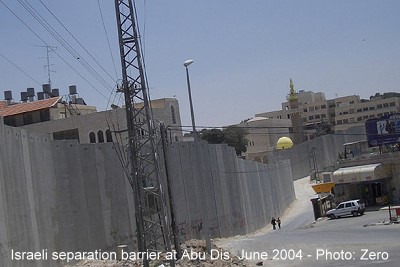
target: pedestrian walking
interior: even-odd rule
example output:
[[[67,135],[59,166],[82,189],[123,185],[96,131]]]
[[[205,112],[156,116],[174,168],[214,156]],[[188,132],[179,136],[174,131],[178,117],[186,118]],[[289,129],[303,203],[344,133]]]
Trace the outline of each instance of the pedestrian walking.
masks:
[[[276,221],[276,222],[278,225],[279,229],[281,229],[281,221],[279,217],[278,217]]]
[[[274,217],[272,217],[271,221],[272,227],[273,225],[273,230],[276,230],[276,221]]]

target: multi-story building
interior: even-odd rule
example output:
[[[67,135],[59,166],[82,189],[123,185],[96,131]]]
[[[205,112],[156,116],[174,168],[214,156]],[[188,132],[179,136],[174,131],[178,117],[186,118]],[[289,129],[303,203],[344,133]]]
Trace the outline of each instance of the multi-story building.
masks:
[[[343,130],[359,125],[363,125],[367,119],[373,118],[377,118],[388,115],[398,113],[400,112],[400,97],[398,96],[385,94],[373,97],[369,100],[364,100],[359,98],[359,96],[352,96],[337,98],[334,99],[335,109],[335,116],[333,120],[335,126],[335,130]]]
[[[248,141],[248,144],[246,154],[246,159],[267,163],[268,162],[267,155],[275,149],[278,139],[284,136],[290,136],[289,130],[292,124],[290,119],[272,119],[261,117],[257,117],[241,123],[238,126],[246,129],[247,133],[246,137]]]
[[[127,126],[125,109],[112,105],[112,110],[97,112],[96,107],[86,105],[85,101],[77,94],[76,86],[73,85],[69,87],[69,95],[60,98],[58,89],[51,89],[49,84],[43,85],[43,92],[39,92],[35,101],[34,88],[28,88],[26,92],[21,92],[21,102],[16,103],[13,100],[11,91],[5,91],[5,100],[0,102],[0,116],[4,118],[4,123],[9,126],[22,127],[31,131],[48,134],[55,140],[75,139],[82,143],[114,142],[112,141],[126,142],[127,137],[126,124]],[[163,122],[167,127],[169,137],[173,142],[182,141],[181,121],[178,101],[174,98],[165,98],[149,101],[152,109],[151,115],[155,122]],[[143,107],[143,103],[136,103],[134,107],[139,109]]]
[[[43,87],[43,92],[38,92],[37,96],[37,100],[35,100],[35,95],[34,88],[28,88],[26,92],[21,92],[21,102],[17,102],[13,101],[12,95],[11,91],[4,91],[5,100],[0,102],[0,116],[4,117],[4,124],[11,126],[18,127],[47,121],[51,121],[76,116],[88,114],[96,112],[96,107],[86,105],[85,101],[77,94],[76,86],[72,84],[69,88],[69,95],[62,97],[59,96],[59,90],[57,89],[50,90],[50,85],[46,84]]]
[[[352,127],[363,126],[366,120],[400,112],[400,94],[392,93],[386,93],[382,95],[378,94],[369,100],[361,99],[358,95],[354,95],[339,97],[329,100],[326,99],[324,93],[320,92],[316,93],[309,91],[300,90],[298,94],[298,99],[299,105],[296,111],[300,112],[305,133],[305,140],[313,139],[318,133],[318,129],[322,122],[326,123],[336,131],[345,131]],[[262,117],[278,119],[290,119],[291,109],[289,101],[282,102],[282,110],[261,113],[254,115],[257,117]]]
[[[35,132],[51,134],[52,138],[57,140],[70,139],[75,139],[82,143],[120,142],[125,143],[127,139],[126,118],[126,112],[124,108],[114,107],[115,109],[78,116],[69,117],[61,120],[53,120],[22,126],[26,129]],[[174,98],[165,98],[150,101],[152,108],[152,115],[155,122],[163,122],[167,127],[169,137],[172,142],[182,141],[182,132],[180,127],[181,123],[178,100]],[[138,108],[143,104],[141,103],[134,105]]]

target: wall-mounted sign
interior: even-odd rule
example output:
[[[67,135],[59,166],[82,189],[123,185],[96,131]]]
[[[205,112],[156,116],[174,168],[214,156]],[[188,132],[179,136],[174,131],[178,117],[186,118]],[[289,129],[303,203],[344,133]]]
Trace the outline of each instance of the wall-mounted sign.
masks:
[[[387,144],[392,144],[400,142],[400,114],[393,114],[374,119],[370,119],[365,122],[366,133],[368,142],[370,147],[382,145]]]

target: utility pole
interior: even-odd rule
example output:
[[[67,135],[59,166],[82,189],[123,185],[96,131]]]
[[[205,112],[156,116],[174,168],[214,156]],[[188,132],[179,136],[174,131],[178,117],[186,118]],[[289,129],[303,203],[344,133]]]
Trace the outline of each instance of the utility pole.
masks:
[[[165,173],[167,185],[167,189],[169,198],[168,199],[170,208],[171,220],[172,236],[177,256],[177,258],[181,258],[181,252],[180,248],[179,235],[178,225],[176,224],[175,207],[174,202],[172,196],[173,194],[171,186],[171,173],[169,167],[168,141],[168,133],[164,123],[161,123],[160,128],[161,139],[165,169]]]
[[[171,252],[171,242],[167,220],[166,205],[161,180],[159,164],[156,152],[155,139],[155,127],[151,118],[147,83],[145,78],[135,12],[132,0],[115,0],[115,8],[117,21],[122,71],[122,87],[118,91],[124,93],[127,124],[129,155],[128,179],[132,188],[134,196],[137,233],[137,244],[139,252]],[[149,259],[143,258],[143,266],[149,267]],[[144,105],[134,106],[140,101]],[[174,266],[173,260],[170,266]]]
[[[311,153],[311,157],[313,160],[313,169],[314,167],[313,171],[315,175],[315,178],[316,182],[320,182],[318,176],[317,162],[316,157],[316,149],[317,148],[313,147]]]

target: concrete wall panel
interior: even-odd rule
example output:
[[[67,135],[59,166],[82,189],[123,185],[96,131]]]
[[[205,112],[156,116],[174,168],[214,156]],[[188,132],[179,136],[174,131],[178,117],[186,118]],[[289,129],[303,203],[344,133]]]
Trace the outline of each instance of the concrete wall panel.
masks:
[[[10,261],[11,249],[19,251],[38,251],[45,248],[51,251],[75,251],[114,250],[117,245],[128,244],[133,250],[136,246],[136,232],[134,202],[131,186],[124,173],[117,152],[121,151],[117,145],[111,143],[81,145],[74,141],[51,141],[48,136],[41,136],[16,128],[5,126],[0,122],[0,266],[54,266],[53,261],[41,262]],[[236,158],[234,149],[224,145],[210,145],[203,142],[179,142],[171,145],[168,151],[168,160],[171,173],[171,180],[176,219],[181,240],[193,238],[205,238],[206,234],[214,238],[250,233],[268,224],[270,217],[281,213],[294,199],[292,172],[288,160],[268,165]]]

